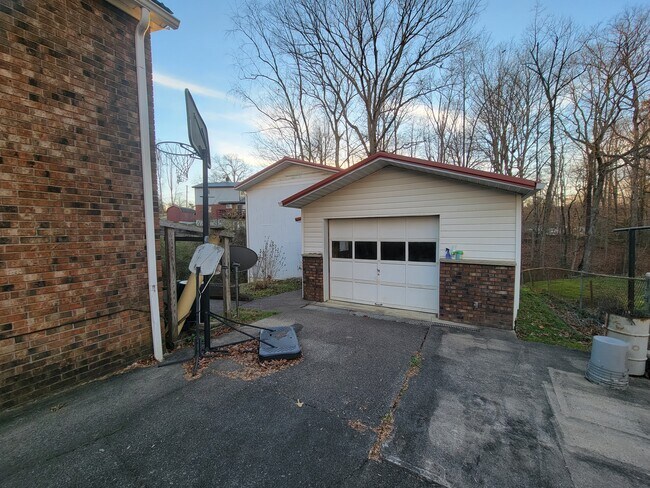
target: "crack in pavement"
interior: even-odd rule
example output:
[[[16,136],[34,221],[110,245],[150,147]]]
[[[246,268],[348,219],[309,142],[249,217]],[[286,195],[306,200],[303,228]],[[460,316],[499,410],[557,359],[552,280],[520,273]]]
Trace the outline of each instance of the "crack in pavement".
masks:
[[[394,398],[388,411],[383,417],[379,425],[374,430],[377,434],[376,440],[368,454],[368,458],[372,460],[379,461],[382,457],[381,453],[382,445],[390,439],[393,434],[395,414],[401,401],[403,395],[409,387],[410,379],[420,373],[421,365],[417,363],[422,361],[421,354],[424,344],[432,327],[429,326],[426,331],[417,350],[413,356],[409,359],[410,365],[405,374],[400,389]],[[417,358],[414,363],[413,358]]]

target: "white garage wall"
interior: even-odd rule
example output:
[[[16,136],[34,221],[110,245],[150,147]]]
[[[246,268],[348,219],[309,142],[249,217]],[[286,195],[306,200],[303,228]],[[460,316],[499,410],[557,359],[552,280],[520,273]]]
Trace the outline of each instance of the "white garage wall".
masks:
[[[301,222],[296,222],[295,218],[300,216],[300,209],[280,207],[279,202],[297,192],[331,175],[332,171],[324,171],[314,168],[295,165],[288,167],[251,188],[246,192],[247,234],[247,246],[257,252],[261,250],[267,236],[281,248],[285,256],[285,267],[276,278],[301,277]]]
[[[320,199],[302,209],[304,253],[324,253],[324,220],[336,218],[413,216],[422,215],[440,215],[439,239],[440,257],[444,257],[444,250],[448,247],[464,251],[463,259],[471,259],[515,262],[516,258],[516,218],[517,200],[515,194],[395,168],[385,168]]]

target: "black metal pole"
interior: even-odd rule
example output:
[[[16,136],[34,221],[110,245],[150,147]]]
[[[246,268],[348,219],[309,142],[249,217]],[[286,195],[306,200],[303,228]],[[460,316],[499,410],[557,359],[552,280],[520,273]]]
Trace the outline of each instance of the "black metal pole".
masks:
[[[195,318],[196,322],[195,327],[195,339],[194,346],[195,350],[194,354],[194,358],[193,375],[196,375],[198,369],[199,361],[201,355],[200,340],[200,328],[201,306],[200,282],[201,270],[200,266],[195,269],[196,289],[196,294],[195,305],[196,309]]]
[[[203,188],[203,238],[204,243],[208,243],[209,239],[210,227],[209,197],[208,170],[210,154],[207,150],[202,156]],[[204,334],[204,347],[206,351],[210,350],[211,346],[210,331],[211,333],[210,320],[210,296],[209,283],[206,283],[204,292],[201,297],[203,314]]]
[[[635,285],[634,281],[636,265],[635,260],[636,242],[636,229],[630,229],[628,232],[628,300],[628,312],[633,313],[635,309]]]
[[[233,266],[235,270],[235,283],[236,287],[235,291],[236,301],[236,314],[238,317],[239,313],[239,263],[233,263]]]

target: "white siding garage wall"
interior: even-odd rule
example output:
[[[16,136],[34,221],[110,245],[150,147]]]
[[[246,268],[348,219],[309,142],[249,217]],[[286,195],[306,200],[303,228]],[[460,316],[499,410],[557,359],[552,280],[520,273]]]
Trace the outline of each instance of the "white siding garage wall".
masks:
[[[257,252],[261,250],[267,237],[280,247],[285,257],[285,267],[276,278],[281,279],[301,276],[301,222],[296,222],[295,218],[300,216],[300,209],[281,207],[279,202],[291,195],[329,176],[331,172],[298,165],[292,165],[252,187],[246,192],[247,234],[247,246]]]
[[[518,248],[520,227],[517,216],[521,208],[521,200],[516,194],[407,170],[388,167],[357,181],[302,208],[303,242],[303,253],[323,254],[323,268],[324,300],[330,299],[328,262],[329,252],[328,220],[333,219],[380,217],[437,216],[439,225],[438,258],[444,257],[445,247],[464,251],[463,259],[471,260],[515,263],[520,257]]]
[[[326,247],[327,241],[325,219],[371,217],[395,217],[439,215],[439,257],[444,257],[445,248],[453,248],[464,251],[464,259],[516,262],[516,230],[517,198],[515,194],[411,171],[394,168],[384,168],[302,208],[303,242],[303,252],[323,254],[325,263],[328,255]]]

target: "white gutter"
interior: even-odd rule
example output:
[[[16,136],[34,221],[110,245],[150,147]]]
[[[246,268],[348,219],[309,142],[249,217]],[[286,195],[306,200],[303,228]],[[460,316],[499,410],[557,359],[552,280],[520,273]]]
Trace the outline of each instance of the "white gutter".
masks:
[[[135,18],[140,20],[143,9],[149,10],[149,31],[155,31],[165,29],[176,29],[180,26],[180,21],[174,17],[172,13],[166,10],[151,0],[105,0]]]
[[[160,318],[158,284],[156,257],[156,243],[154,221],[153,187],[150,128],[145,48],[145,36],[149,28],[150,20],[150,11],[143,7],[141,11],[141,15],[135,31],[136,71],[138,98],[140,141],[143,179],[145,226],[148,284],[153,347],[155,360],[163,361],[162,339]]]

